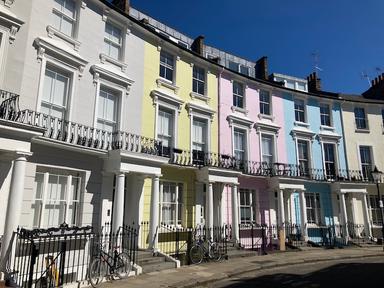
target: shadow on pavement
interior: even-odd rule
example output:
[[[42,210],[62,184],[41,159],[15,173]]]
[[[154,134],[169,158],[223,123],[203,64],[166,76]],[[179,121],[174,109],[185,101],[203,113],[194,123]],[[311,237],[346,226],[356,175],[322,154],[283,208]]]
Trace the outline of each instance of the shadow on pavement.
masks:
[[[246,287],[299,287],[335,287],[335,285],[342,285],[338,287],[360,287],[381,286],[384,281],[384,264],[378,263],[346,263],[344,264],[337,264],[311,273],[296,275],[298,274],[288,274],[280,273],[251,278],[237,279],[239,280],[233,279],[229,285],[225,286],[229,288]]]

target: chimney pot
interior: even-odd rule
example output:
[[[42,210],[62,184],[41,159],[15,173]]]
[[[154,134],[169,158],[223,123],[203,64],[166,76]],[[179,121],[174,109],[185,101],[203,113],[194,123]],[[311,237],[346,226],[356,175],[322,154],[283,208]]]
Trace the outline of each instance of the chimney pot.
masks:
[[[196,37],[191,46],[191,50],[198,54],[202,56],[204,55],[204,41],[205,37],[202,35],[198,35],[200,36]]]
[[[266,56],[264,56],[262,57],[256,61],[255,70],[255,78],[266,80],[268,80],[268,57]]]

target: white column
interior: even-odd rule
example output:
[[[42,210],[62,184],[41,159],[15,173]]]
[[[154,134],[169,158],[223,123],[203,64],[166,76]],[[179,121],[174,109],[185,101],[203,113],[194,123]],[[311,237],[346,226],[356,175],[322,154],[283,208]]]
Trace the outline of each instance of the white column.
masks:
[[[371,224],[369,215],[369,211],[367,201],[367,196],[366,194],[362,194],[363,210],[364,217],[365,223],[365,235],[366,233],[367,237],[372,238]]]
[[[206,198],[206,228],[208,228],[210,232],[209,236],[212,238],[213,236],[213,223],[214,219],[213,214],[214,210],[213,212],[213,183],[211,182],[208,183],[208,188]]]
[[[1,256],[1,263],[0,268],[4,268],[5,262],[4,262],[11,251],[10,246],[13,236],[13,234],[16,230],[19,224],[22,206],[23,195],[24,187],[25,173],[26,161],[27,161],[26,156],[30,156],[32,153],[22,153],[16,152],[16,158],[13,162],[13,167],[12,176],[9,195],[7,206],[6,216],[5,221],[4,234],[2,239]]]
[[[307,235],[308,237],[307,228],[307,214],[306,207],[307,207],[306,203],[305,194],[305,190],[301,190],[299,191],[300,207],[301,225],[301,231],[305,241],[307,241]]]
[[[114,197],[113,206],[112,232],[115,233],[119,230],[119,228],[123,226],[124,216],[124,199],[125,177],[125,173],[121,172],[120,172],[116,174],[116,181]]]
[[[239,213],[238,196],[238,192],[237,185],[232,185],[232,230],[232,235],[233,239],[237,244],[239,241]]]
[[[344,230],[343,228],[344,235],[343,235],[346,241],[348,241],[349,237],[348,227],[347,225],[348,221],[346,205],[345,198],[345,194],[343,193],[341,193],[339,194],[340,198],[340,207],[342,222],[342,226],[343,224]]]
[[[283,191],[282,189],[278,191],[278,202],[279,208],[278,206],[279,212],[279,221],[278,225],[283,226],[285,222],[285,217],[284,200],[284,189]]]
[[[151,196],[150,217],[150,227],[149,238],[150,248],[155,249],[157,248],[157,231],[159,223],[159,206],[160,192],[159,185],[160,187],[159,175],[155,175],[152,179],[152,192]]]

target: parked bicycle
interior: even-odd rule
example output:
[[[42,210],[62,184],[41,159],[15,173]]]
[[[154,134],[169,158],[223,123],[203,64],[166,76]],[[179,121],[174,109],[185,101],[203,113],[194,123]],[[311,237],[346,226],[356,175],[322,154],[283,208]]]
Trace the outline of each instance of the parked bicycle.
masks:
[[[216,261],[220,261],[222,256],[220,247],[219,247],[218,243],[215,242],[210,239],[206,240],[204,236],[204,241],[200,235],[197,241],[194,243],[189,252],[189,255],[191,263],[195,264],[199,264],[204,260],[202,259],[207,259]]]
[[[106,251],[102,244],[102,240],[96,247],[97,254],[96,258],[93,259],[89,267],[89,278],[90,282],[93,287],[97,287],[102,282],[104,278],[117,279],[123,279],[128,277],[132,268],[132,264],[129,256],[124,252],[119,253],[118,249],[121,248],[116,245],[112,248],[112,252]],[[119,236],[119,233],[115,234]]]

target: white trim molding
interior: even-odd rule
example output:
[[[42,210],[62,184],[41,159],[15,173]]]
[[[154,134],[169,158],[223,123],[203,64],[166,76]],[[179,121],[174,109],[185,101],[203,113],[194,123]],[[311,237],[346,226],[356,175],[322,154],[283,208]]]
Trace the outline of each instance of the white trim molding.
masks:
[[[133,80],[132,80],[125,74],[111,66],[106,64],[95,64],[91,66],[90,70],[91,72],[94,76],[94,83],[98,83],[100,76],[104,79],[119,85],[120,86],[125,88],[127,95],[130,90],[130,88],[134,82]]]
[[[81,44],[82,43],[77,40],[70,36],[69,36],[50,25],[49,24],[46,28],[48,35],[48,37],[53,38],[53,36],[55,36],[65,41],[71,45],[72,45],[74,50],[77,51],[79,50]]]
[[[213,121],[214,115],[217,112],[207,105],[203,105],[191,102],[187,102],[189,103],[186,103],[186,107],[189,116],[194,115],[199,115],[203,116],[204,115],[209,116],[211,122]]]
[[[39,37],[34,40],[33,46],[37,49],[37,58],[39,62],[48,55],[65,63],[75,68],[79,71],[78,75],[81,77],[84,71],[85,67],[88,63],[83,57],[65,44],[60,41],[46,37]]]
[[[159,102],[162,102],[163,106],[171,106],[175,107],[178,111],[178,113],[180,113],[183,105],[184,103],[184,101],[178,97],[167,93],[164,91],[156,90],[152,90],[151,95],[151,96],[153,99],[153,104],[158,106]]]
[[[254,123],[251,119],[243,117],[238,117],[240,116],[232,114],[227,116],[227,121],[229,122],[229,126],[232,127],[234,123],[236,123],[250,130],[254,124]]]
[[[8,32],[9,43],[12,44],[16,38],[16,35],[20,28],[25,22],[20,19],[13,13],[8,9],[0,5],[0,26],[2,26],[6,28]],[[7,0],[5,1],[4,2],[6,7],[10,7],[10,5],[14,2],[12,1]],[[5,4],[10,3],[9,6]]]
[[[126,72],[127,66],[127,64],[121,61],[115,59],[103,53],[100,53],[99,58],[101,63],[104,64],[109,63],[114,65],[120,68],[122,72]]]

